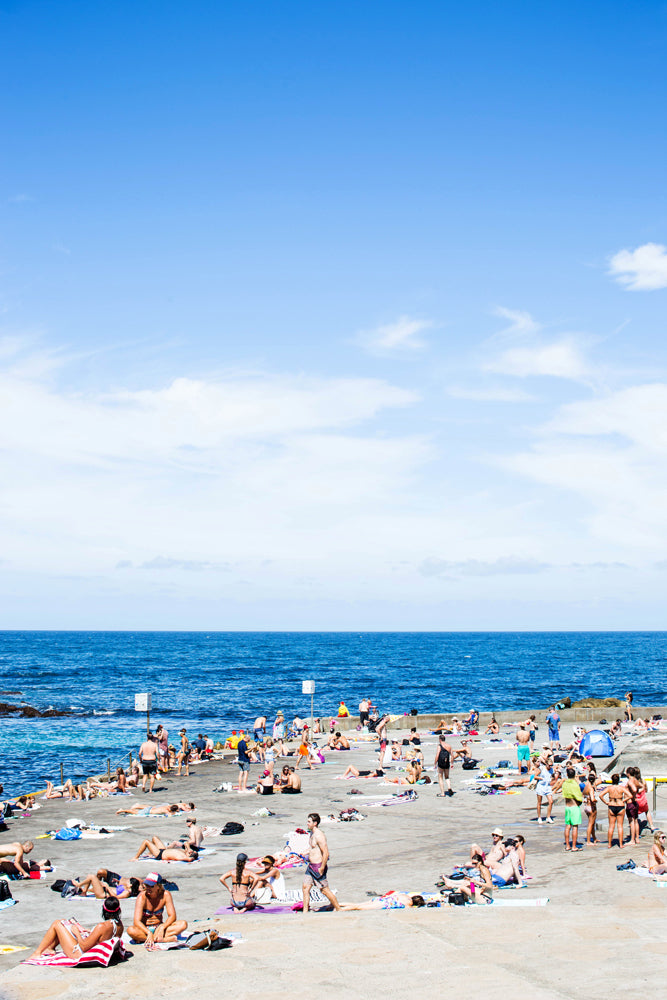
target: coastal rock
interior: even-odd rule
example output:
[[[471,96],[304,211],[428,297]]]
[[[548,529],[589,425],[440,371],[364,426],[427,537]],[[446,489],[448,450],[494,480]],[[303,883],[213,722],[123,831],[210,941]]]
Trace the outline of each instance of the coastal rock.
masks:
[[[587,698],[574,702],[572,707],[577,708],[617,707],[622,707],[623,702],[615,698]]]
[[[5,703],[0,703],[0,717],[39,718],[58,717],[67,715],[71,713],[50,708],[42,711],[32,706],[26,704],[16,705]]]

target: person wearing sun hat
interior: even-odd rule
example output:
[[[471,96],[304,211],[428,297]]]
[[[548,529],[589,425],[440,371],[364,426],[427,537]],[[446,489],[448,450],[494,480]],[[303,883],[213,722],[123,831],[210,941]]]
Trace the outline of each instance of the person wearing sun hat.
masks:
[[[470,856],[472,860],[475,855],[481,855],[485,863],[501,861],[505,856],[508,853],[503,844],[503,832],[501,828],[497,827],[492,832],[493,845],[486,854],[478,844],[473,844],[471,847]]]
[[[283,740],[285,733],[285,718],[282,710],[278,710],[273,727],[273,732],[272,734],[273,740]]]

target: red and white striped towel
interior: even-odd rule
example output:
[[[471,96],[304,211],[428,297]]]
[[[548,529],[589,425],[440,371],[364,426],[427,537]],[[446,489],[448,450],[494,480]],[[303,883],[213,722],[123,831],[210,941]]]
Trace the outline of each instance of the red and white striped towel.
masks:
[[[113,959],[124,960],[131,954],[125,949],[119,936],[112,938],[95,946],[80,956],[71,958],[61,952],[27,959],[22,964],[41,966],[49,966],[72,967],[95,964],[107,967]]]

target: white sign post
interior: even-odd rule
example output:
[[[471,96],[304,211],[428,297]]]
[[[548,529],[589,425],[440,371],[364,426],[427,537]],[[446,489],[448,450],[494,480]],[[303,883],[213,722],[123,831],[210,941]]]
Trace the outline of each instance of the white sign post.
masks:
[[[310,731],[312,738],[314,719],[313,707],[315,688],[315,680],[304,680],[302,683],[302,694],[311,694],[311,708]]]
[[[146,728],[147,738],[150,731],[150,713],[152,705],[152,697],[151,693],[135,693],[135,711],[146,712]]]

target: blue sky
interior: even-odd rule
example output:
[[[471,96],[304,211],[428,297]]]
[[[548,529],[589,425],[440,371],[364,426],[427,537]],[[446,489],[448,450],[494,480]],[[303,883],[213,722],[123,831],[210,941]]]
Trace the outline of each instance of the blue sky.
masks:
[[[665,97],[666,5],[657,3],[561,5],[412,3],[112,4],[0,2],[3,156],[0,165],[0,542],[0,627],[382,629],[662,628],[667,574],[667,367],[664,345],[667,257]]]

